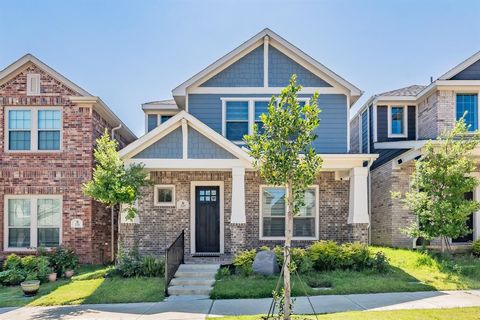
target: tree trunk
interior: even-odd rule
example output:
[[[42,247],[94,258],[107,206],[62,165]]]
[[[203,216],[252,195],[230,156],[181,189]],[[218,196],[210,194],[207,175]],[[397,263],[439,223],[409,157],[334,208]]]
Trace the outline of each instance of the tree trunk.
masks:
[[[115,246],[114,241],[115,237],[114,232],[114,218],[115,214],[114,210],[114,206],[112,204],[111,209],[111,262],[114,262],[115,260]]]
[[[291,259],[290,250],[291,246],[291,242],[293,235],[293,193],[291,185],[287,183],[286,188],[286,192],[287,196],[286,203],[286,207],[287,215],[285,221],[285,236],[284,259],[284,287],[285,291],[284,302],[284,320],[289,320],[291,315],[291,291],[290,270],[289,268]]]

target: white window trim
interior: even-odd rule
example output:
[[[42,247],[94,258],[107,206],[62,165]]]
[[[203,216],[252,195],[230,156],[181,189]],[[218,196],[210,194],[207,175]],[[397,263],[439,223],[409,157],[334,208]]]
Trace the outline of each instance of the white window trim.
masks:
[[[479,107],[480,92],[468,91],[464,91],[458,90],[460,91],[455,91],[455,108],[454,121],[457,121],[457,116],[456,118],[457,112],[457,95],[461,94],[462,95],[476,95],[477,97],[477,130],[480,129],[480,105]],[[473,131],[469,131],[468,134],[472,134],[475,132]]]
[[[174,207],[175,205],[175,185],[155,185],[154,188],[154,204],[155,206]],[[159,202],[158,197],[158,190],[160,189],[171,189],[172,191],[172,201],[170,202]]]
[[[36,246],[37,242],[38,238],[37,221],[37,201],[40,199],[56,199],[60,200],[60,206],[61,210],[60,214],[61,220],[59,226],[59,245],[62,245],[63,223],[63,195],[58,195],[49,194],[47,195],[5,195],[4,198],[4,251],[9,252],[29,252],[36,251],[37,247]],[[8,234],[9,230],[8,213],[8,199],[30,199],[30,218],[31,222],[29,228],[30,226],[30,247],[25,248],[19,247],[8,247]],[[32,246],[33,243],[35,246]]]
[[[270,101],[272,97],[223,97],[219,99],[221,99],[222,103],[222,135],[226,138],[226,122],[227,124],[226,115],[226,106],[227,102],[234,101],[241,101],[248,102],[248,133],[249,135],[253,134],[253,127],[255,123],[254,114],[255,116],[255,102],[262,101]],[[310,98],[306,98],[300,97],[298,101],[306,103],[310,101]],[[234,143],[239,144],[243,143],[243,141],[231,141]]]
[[[268,188],[285,188],[281,186],[267,185],[260,185],[259,188],[259,240],[284,240],[286,237],[271,237],[263,236],[263,218],[262,214],[263,210],[262,205],[263,189]],[[291,239],[296,241],[315,240],[319,240],[319,185],[310,185],[308,189],[315,189],[315,202],[316,200],[315,209],[315,235],[312,237],[294,237]]]
[[[29,96],[36,95],[40,95],[40,85],[41,87],[40,78],[40,74],[36,74],[30,73],[31,74],[27,74],[27,78],[26,95]],[[36,87],[32,87],[32,81],[33,79],[36,83]]]
[[[5,152],[10,153],[55,153],[62,152],[63,146],[63,111],[62,107],[52,106],[28,107],[30,106],[9,106],[5,108],[5,137],[4,142],[5,148]],[[38,150],[38,132],[40,131],[38,128],[38,111],[46,111],[55,110],[60,111],[60,145],[58,150]],[[30,132],[31,144],[29,150],[10,150],[9,141],[9,136],[10,132],[9,125],[9,111],[14,111],[16,110],[29,110],[31,113],[31,121]]]
[[[387,117],[388,123],[388,138],[404,138],[408,137],[408,106],[406,105],[400,105],[394,104],[396,105],[388,105],[388,119]],[[394,134],[390,131],[392,131],[392,126],[391,111],[393,107],[399,107],[403,108],[404,133],[400,134]]]

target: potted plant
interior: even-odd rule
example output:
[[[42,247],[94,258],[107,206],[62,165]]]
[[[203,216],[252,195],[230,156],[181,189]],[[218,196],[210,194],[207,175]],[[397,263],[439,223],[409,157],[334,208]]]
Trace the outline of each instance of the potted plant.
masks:
[[[28,297],[35,296],[37,293],[40,287],[40,280],[32,279],[30,280],[27,276],[27,279],[20,284],[23,292],[26,297]]]
[[[74,273],[74,270],[78,263],[78,259],[75,253],[72,249],[68,249],[60,247],[52,251],[50,255],[50,264],[53,268],[57,274],[57,276],[64,276],[68,278],[72,277]]]
[[[57,278],[57,272],[53,271],[53,270],[52,268],[52,273],[51,271],[48,275],[48,281],[51,282],[55,282]]]

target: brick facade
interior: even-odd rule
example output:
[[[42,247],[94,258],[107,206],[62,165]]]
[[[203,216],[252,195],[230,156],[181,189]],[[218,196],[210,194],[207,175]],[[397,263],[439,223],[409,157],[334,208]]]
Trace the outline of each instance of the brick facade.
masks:
[[[374,169],[371,174],[371,243],[377,245],[383,245],[397,247],[412,247],[413,243],[413,239],[402,233],[401,229],[406,227],[415,222],[415,217],[408,209],[403,206],[400,199],[392,199],[391,191],[399,192],[402,194],[409,191],[411,176],[415,169],[415,163],[411,162],[400,167],[394,167],[392,161],[389,161],[379,167]]]
[[[456,118],[455,111],[456,109],[455,92],[451,90],[438,90],[418,103],[418,140],[434,139],[444,131],[452,128]]]
[[[82,185],[91,178],[93,165],[93,149],[94,141],[109,125],[99,114],[94,111],[92,106],[76,105],[69,100],[69,96],[80,95],[57,80],[32,63],[28,63],[8,81],[0,85],[0,204],[2,211],[0,218],[0,259],[6,255],[4,239],[4,195],[34,195],[49,194],[62,195],[63,200],[62,217],[62,244],[75,249],[82,262],[97,263],[108,261],[110,254],[110,211],[82,194]],[[5,109],[9,106],[24,106],[43,107],[56,106],[62,108],[62,133],[61,150],[53,152],[7,152],[5,144]],[[41,92],[39,96],[26,96],[26,79],[28,73],[36,73],[41,75]],[[84,225],[82,229],[72,229],[69,224],[74,217],[81,219]]]
[[[259,240],[259,217],[260,185],[263,184],[257,172],[247,171],[245,175],[246,219],[246,224],[230,224],[231,208],[231,196],[232,176],[230,171],[191,171],[187,172],[179,171],[157,171],[151,173],[150,178],[153,184],[175,184],[175,194],[176,200],[190,200],[191,181],[224,181],[224,242],[225,254],[229,255],[243,249],[256,248],[265,245],[270,246],[283,244],[283,241]],[[139,200],[139,212],[140,220],[139,224],[128,223],[120,225],[120,240],[122,247],[131,248],[137,245],[141,254],[163,255],[166,249],[181,232],[185,229],[185,245],[186,254],[190,255],[190,209],[177,209],[173,207],[161,207],[153,205],[153,185],[144,189],[144,197]],[[335,240],[339,242],[360,241],[366,243],[368,239],[368,225],[351,225],[347,224],[349,196],[349,181],[334,180],[334,172],[324,172],[319,174],[316,183],[319,187],[319,238]],[[299,241],[294,240],[293,245],[302,246],[308,245],[312,241]]]

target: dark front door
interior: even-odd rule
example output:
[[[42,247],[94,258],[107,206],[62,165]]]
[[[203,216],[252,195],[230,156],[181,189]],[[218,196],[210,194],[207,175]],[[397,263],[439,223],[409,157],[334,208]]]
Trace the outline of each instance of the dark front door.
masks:
[[[470,233],[470,234],[454,239],[452,239],[452,242],[457,243],[468,242],[473,241],[473,233]],[[473,230],[473,214],[474,213],[470,214],[469,219],[465,222],[467,223],[467,227],[471,230]],[[473,200],[473,192],[467,192],[469,193],[465,193],[465,199],[469,200]]]
[[[195,191],[195,238],[196,252],[202,253],[200,252],[216,253],[220,252],[220,201],[219,186],[196,186]]]

